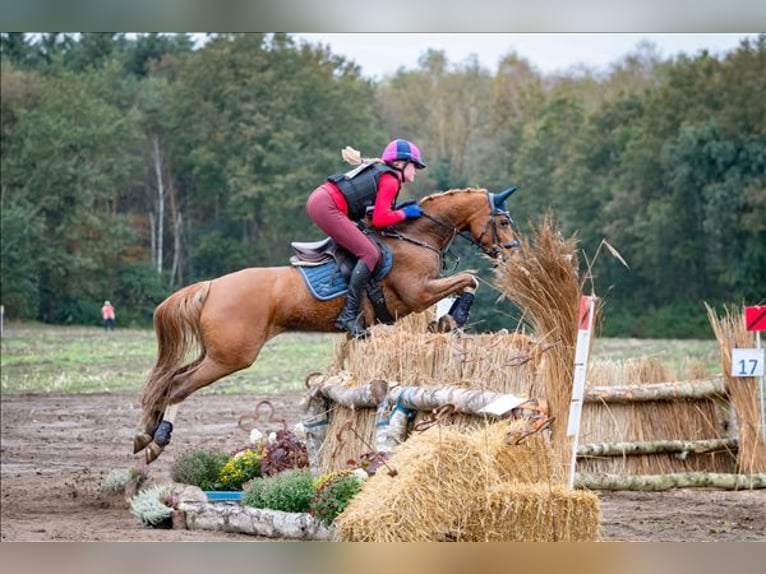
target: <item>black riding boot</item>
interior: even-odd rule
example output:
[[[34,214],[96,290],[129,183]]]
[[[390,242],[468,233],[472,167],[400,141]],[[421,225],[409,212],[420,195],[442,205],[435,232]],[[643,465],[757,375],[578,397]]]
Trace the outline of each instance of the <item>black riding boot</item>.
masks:
[[[356,264],[352,272],[350,277],[346,302],[340,314],[335,322],[336,328],[347,331],[352,334],[355,338],[364,338],[369,334],[367,330],[359,325],[361,303],[367,285],[371,276],[372,272],[364,262],[360,260]]]

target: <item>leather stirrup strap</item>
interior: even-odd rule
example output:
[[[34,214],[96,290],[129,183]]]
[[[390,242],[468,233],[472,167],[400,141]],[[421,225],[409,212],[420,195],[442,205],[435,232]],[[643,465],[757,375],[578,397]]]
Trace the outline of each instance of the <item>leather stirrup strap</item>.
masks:
[[[367,289],[368,296],[370,297],[377,319],[386,324],[393,324],[395,320],[390,313],[386,305],[382,288],[378,281],[370,280]]]

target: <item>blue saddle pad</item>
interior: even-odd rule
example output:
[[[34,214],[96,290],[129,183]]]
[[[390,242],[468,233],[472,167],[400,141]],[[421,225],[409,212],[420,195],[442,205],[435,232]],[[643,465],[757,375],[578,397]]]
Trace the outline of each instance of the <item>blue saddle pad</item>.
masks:
[[[335,261],[331,260],[324,264],[316,266],[297,266],[311,294],[317,299],[325,301],[345,294],[348,290],[348,282],[339,269]],[[393,258],[390,248],[384,247],[382,251],[382,257],[372,277],[379,282],[388,274],[392,266]]]

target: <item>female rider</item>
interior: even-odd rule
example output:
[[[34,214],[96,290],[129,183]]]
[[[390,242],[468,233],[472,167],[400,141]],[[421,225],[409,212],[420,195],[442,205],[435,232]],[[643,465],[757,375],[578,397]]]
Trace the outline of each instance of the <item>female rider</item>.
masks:
[[[357,338],[363,338],[369,334],[365,327],[359,325],[360,309],[363,294],[380,257],[377,246],[360,230],[356,223],[365,217],[368,208],[372,207],[372,225],[376,228],[386,227],[410,218],[416,218],[422,215],[422,209],[414,204],[398,209],[394,204],[403,184],[414,181],[416,170],[425,168],[420,151],[411,141],[396,138],[385,147],[378,162],[367,163],[347,173],[330,176],[327,181],[312,192],[307,201],[307,213],[314,223],[337,243],[358,258],[351,275],[345,305],[335,321],[336,328],[347,331]]]

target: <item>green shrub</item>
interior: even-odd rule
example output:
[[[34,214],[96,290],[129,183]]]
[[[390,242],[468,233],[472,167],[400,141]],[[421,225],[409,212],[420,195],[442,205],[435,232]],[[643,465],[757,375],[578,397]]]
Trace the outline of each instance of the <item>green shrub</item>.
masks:
[[[201,449],[190,451],[182,454],[176,458],[171,469],[171,478],[176,482],[197,486],[204,490],[220,490],[219,476],[222,469],[229,459],[228,455],[222,452]]]
[[[224,464],[219,473],[218,480],[221,488],[225,490],[241,490],[243,483],[257,477],[261,477],[261,453],[250,449],[248,449],[237,453]]]
[[[263,497],[263,491],[268,479],[256,479],[251,481],[249,485],[244,490],[241,501],[242,505],[257,508],[265,508],[265,503]]]
[[[361,481],[354,474],[342,474],[333,478],[324,484],[316,493],[310,504],[310,512],[314,516],[323,524],[329,526],[335,519],[347,506],[353,497],[358,493],[361,488]]]
[[[265,508],[289,512],[309,512],[310,504],[315,492],[312,473],[307,469],[291,469],[275,475],[253,481],[247,489],[242,500],[243,504],[259,508]]]
[[[131,498],[130,503],[131,509],[131,513],[142,522],[145,526],[165,528],[169,528],[173,508],[165,503],[165,499],[170,495],[171,489],[171,485],[167,484],[157,484],[139,492]]]

